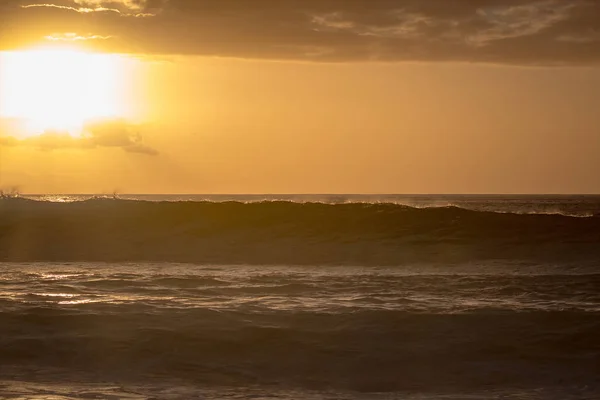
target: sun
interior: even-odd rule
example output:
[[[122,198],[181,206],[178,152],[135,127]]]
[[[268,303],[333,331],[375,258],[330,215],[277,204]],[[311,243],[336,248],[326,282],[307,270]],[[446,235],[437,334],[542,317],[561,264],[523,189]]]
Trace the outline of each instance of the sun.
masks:
[[[119,118],[124,112],[119,96],[121,57],[116,55],[93,53],[72,49],[38,49],[34,50],[7,52],[0,53],[0,117],[16,119],[23,122],[25,126],[23,135],[32,136],[50,131],[65,132],[75,136],[81,135],[86,121],[108,118]]]

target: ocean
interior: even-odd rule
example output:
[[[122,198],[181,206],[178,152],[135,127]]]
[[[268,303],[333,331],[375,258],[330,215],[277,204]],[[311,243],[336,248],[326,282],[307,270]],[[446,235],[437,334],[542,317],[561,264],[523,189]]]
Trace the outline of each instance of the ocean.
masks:
[[[495,399],[600,399],[600,196],[343,195],[153,196],[39,196],[0,198],[0,399],[176,399],[417,399],[472,400]]]

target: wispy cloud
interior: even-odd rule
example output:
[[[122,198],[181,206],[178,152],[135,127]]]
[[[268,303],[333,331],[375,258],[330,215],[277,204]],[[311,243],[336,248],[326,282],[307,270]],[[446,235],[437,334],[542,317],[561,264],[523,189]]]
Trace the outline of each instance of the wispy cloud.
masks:
[[[93,8],[85,7],[75,7],[59,5],[46,3],[36,4],[22,5],[21,7],[25,9],[32,8],[53,8],[74,11],[80,13],[106,12],[114,12],[120,14],[121,12],[117,9],[111,9],[103,7],[97,7]]]
[[[83,7],[118,9],[122,15],[140,17],[150,17],[155,16],[161,11],[161,7],[156,7],[154,3],[158,3],[159,6],[164,2],[169,0],[72,0],[77,4]]]
[[[107,40],[112,38],[112,36],[92,35],[93,34],[81,35],[76,33],[70,32],[68,33],[56,33],[43,37],[47,40],[52,41],[67,41],[72,42],[76,41],[99,40]]]
[[[144,17],[152,17],[156,15],[152,13],[138,12],[124,12],[116,8],[109,8],[101,6],[89,7],[77,7],[60,5],[48,3],[42,3],[40,4],[33,4],[23,5],[20,7],[25,9],[30,8],[53,8],[67,10],[85,14],[94,13],[105,12],[109,12],[118,14],[122,16],[143,18]]]
[[[488,8],[481,8],[477,10],[477,14],[483,21],[487,22],[490,26],[475,33],[467,37],[468,42],[477,45],[485,46],[496,40],[500,40],[535,35],[554,26],[560,22],[569,19],[569,14],[576,4],[562,1],[560,2],[551,0],[527,4],[520,4],[515,6]]]
[[[311,18],[314,25],[314,30],[319,31],[347,31],[360,36],[364,36],[396,38],[412,38],[426,34],[423,29],[434,22],[425,15],[416,13],[408,13],[400,10],[389,13],[389,20],[384,24],[361,23],[345,17],[340,13],[335,13],[320,15],[313,15]]]
[[[128,9],[138,11],[143,10],[147,4],[147,0],[74,0],[75,3],[85,7],[102,7],[105,5],[119,5]]]

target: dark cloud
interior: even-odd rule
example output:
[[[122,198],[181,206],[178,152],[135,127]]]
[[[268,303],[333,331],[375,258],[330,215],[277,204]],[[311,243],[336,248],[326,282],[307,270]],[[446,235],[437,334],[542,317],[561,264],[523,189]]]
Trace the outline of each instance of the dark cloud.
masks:
[[[0,47],[8,48],[36,42],[60,33],[74,34],[78,37],[103,38],[92,42],[95,47],[109,51],[157,54],[183,54],[338,62],[371,60],[392,61],[452,61],[501,63],[525,65],[590,65],[600,62],[600,1],[596,0],[109,0],[60,0],[36,2],[32,0],[3,0],[4,6],[0,6]],[[36,4],[41,6],[24,8]]]
[[[138,131],[137,127],[123,120],[103,120],[88,123],[80,137],[76,137],[64,132],[48,131],[36,136],[28,137],[24,139],[18,139],[10,134],[6,128],[0,137],[0,145],[5,146],[28,146],[46,150],[71,149],[84,149],[102,147],[120,148],[128,152],[150,155],[159,155],[156,150],[144,144],[141,135]]]

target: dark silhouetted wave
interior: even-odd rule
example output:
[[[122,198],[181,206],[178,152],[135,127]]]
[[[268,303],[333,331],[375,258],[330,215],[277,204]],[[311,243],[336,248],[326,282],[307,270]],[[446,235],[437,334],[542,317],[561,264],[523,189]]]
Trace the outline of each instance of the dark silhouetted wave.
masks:
[[[227,264],[307,264],[390,265],[409,262],[459,262],[482,259],[540,259],[558,261],[594,261],[600,258],[600,220],[599,216],[577,217],[555,214],[524,214],[475,211],[456,207],[416,208],[394,204],[349,203],[345,204],[304,203],[275,201],[250,203],[232,202],[158,202],[98,199],[67,203],[48,202],[9,198],[0,200],[0,260],[170,261]]]

